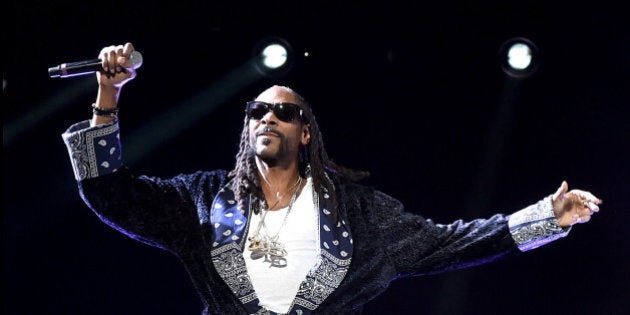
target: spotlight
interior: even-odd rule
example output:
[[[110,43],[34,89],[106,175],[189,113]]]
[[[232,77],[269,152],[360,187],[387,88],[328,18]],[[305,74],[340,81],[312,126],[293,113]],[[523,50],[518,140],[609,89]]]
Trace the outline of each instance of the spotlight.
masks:
[[[503,71],[508,75],[515,78],[524,78],[529,76],[536,71],[540,62],[540,58],[538,49],[532,41],[526,38],[520,37],[512,38],[503,43],[499,51],[500,64]]]
[[[258,42],[254,48],[253,52],[253,56],[255,60],[255,67],[262,75],[270,77],[277,77],[285,74],[289,71],[293,64],[293,50],[290,44],[284,39],[277,37],[267,37]]]

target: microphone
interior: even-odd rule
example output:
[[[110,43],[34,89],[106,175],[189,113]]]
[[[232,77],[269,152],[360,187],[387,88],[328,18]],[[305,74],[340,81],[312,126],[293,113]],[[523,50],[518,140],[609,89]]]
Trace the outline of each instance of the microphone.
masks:
[[[93,59],[91,60],[65,63],[49,68],[48,71],[50,78],[64,78],[92,74],[97,71],[103,70],[101,59]],[[143,61],[141,53],[133,50],[129,58],[133,69],[137,69],[141,66]]]

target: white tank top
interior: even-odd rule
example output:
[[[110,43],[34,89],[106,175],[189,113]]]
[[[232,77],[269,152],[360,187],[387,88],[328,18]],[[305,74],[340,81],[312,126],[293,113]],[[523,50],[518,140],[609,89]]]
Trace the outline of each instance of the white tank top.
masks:
[[[265,232],[272,236],[279,232],[279,240],[284,246],[286,250],[286,267],[273,267],[264,257],[253,260],[248,249],[251,241],[247,240],[243,254],[249,276],[261,306],[278,313],[284,313],[288,312],[301,283],[309,272],[315,265],[320,252],[319,227],[319,212],[313,201],[312,179],[308,178],[305,186],[294,203],[283,227],[281,226],[289,207],[267,212],[264,225],[268,228],[268,232],[262,227],[260,232],[263,236]],[[249,225],[248,238],[254,235],[261,219],[262,213],[258,215],[252,214],[251,221]]]

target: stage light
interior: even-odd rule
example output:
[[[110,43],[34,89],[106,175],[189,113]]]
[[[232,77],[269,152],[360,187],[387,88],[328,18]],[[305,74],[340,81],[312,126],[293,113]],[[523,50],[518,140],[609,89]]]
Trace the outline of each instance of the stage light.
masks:
[[[537,69],[540,62],[540,58],[538,49],[532,41],[526,38],[520,37],[512,38],[503,43],[499,51],[500,64],[503,71],[508,75],[515,78],[524,78],[533,74]]]
[[[272,77],[277,77],[286,74],[291,69],[293,62],[293,51],[291,45],[284,39],[277,37],[267,37],[257,43],[253,51],[253,57],[256,59],[255,66],[258,71],[265,76]]]

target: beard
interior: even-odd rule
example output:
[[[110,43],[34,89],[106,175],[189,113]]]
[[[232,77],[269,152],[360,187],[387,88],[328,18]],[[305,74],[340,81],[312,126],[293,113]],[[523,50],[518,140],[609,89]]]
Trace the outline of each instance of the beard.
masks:
[[[278,134],[278,136],[272,138],[268,136],[254,136],[250,141],[250,145],[249,154],[254,156],[262,160],[271,165],[275,164],[279,161],[286,158],[288,154],[287,147],[287,140],[282,134]]]

